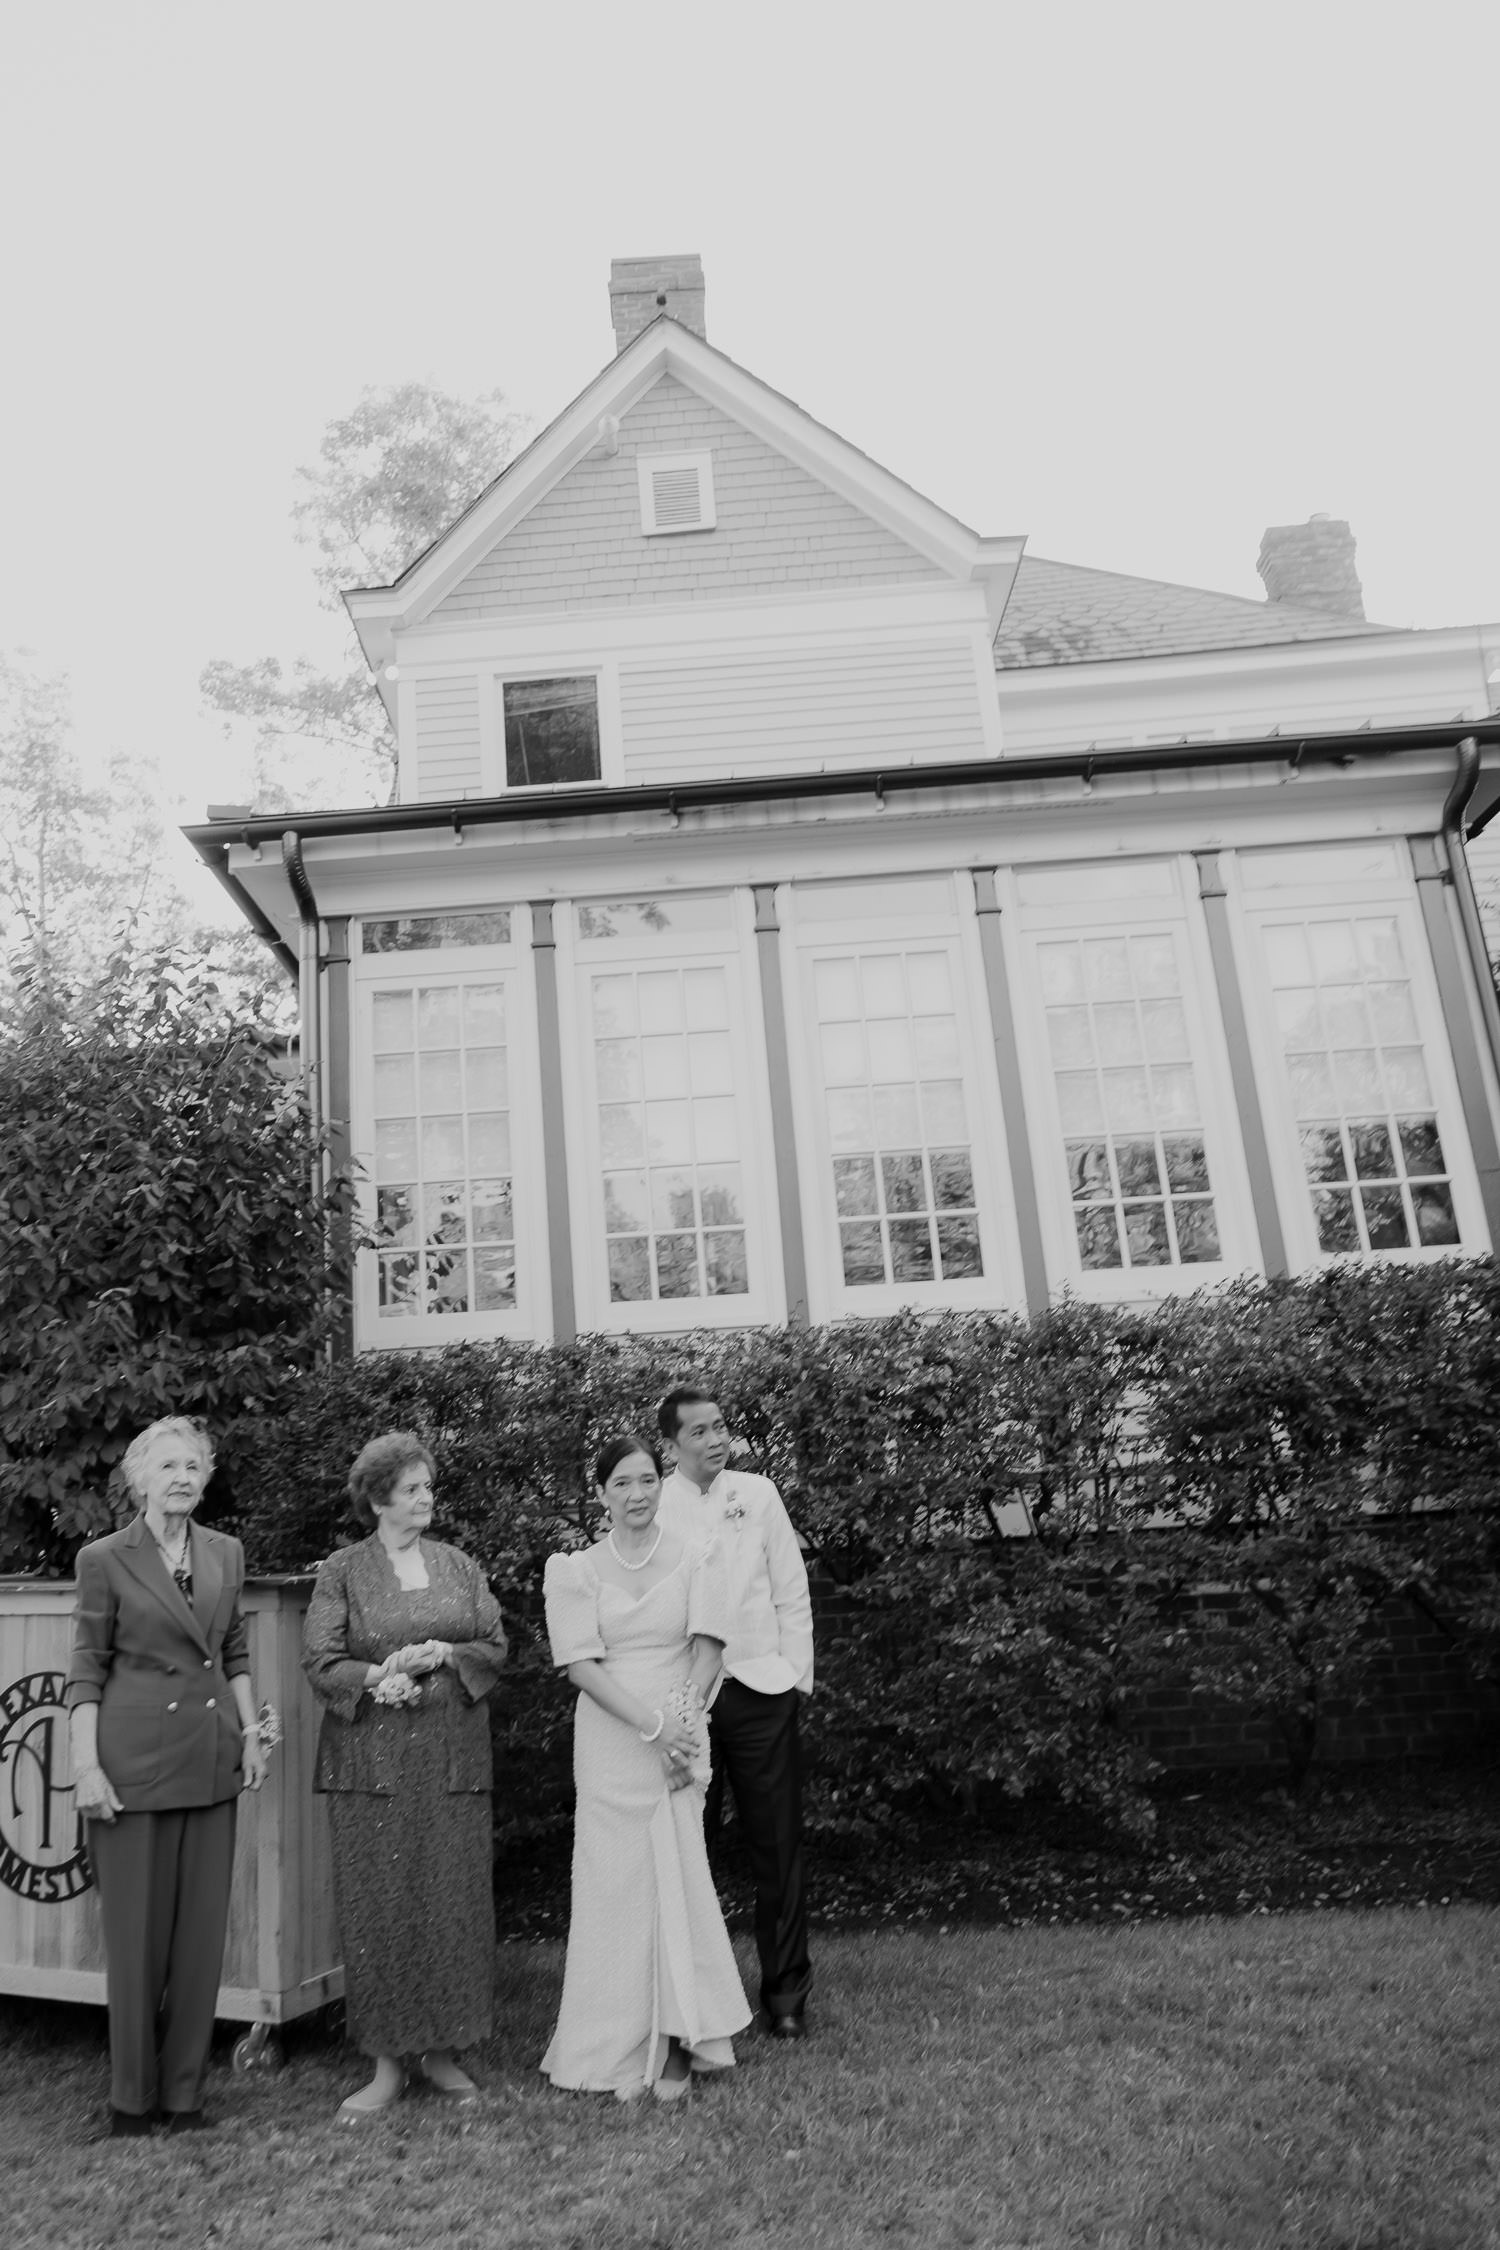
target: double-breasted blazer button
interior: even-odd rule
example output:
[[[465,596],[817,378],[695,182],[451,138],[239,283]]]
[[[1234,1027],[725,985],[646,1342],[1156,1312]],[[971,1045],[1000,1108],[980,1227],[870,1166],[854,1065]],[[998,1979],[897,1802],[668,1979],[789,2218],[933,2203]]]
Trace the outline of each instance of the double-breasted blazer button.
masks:
[[[211,1697],[206,1700],[205,1708],[212,1711],[216,1706],[216,1700]]]
[[[208,1669],[212,1669],[212,1659],[203,1659],[203,1668]]]
[[[169,1712],[175,1712],[179,1704],[175,1701],[170,1701],[166,1707]]]

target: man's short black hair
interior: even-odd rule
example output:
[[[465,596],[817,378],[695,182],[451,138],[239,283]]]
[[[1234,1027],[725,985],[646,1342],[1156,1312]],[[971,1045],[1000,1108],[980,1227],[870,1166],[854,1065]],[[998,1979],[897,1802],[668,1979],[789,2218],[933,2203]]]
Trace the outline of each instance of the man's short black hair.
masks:
[[[686,1384],[670,1390],[660,1402],[657,1417],[658,1427],[663,1438],[676,1442],[682,1409],[699,1403],[717,1404],[716,1395],[695,1384]]]

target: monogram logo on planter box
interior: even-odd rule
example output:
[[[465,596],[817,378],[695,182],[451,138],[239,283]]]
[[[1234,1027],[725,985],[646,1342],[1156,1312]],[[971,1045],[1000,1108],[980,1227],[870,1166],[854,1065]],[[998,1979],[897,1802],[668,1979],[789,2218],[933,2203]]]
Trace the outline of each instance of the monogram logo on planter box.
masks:
[[[21,1677],[0,1692],[0,1883],[21,1897],[37,1903],[65,1903],[91,1887],[92,1878],[83,1843],[83,1826],[73,1808],[73,1785],[68,1754],[68,1720],[64,1702],[65,1673],[46,1670]]]

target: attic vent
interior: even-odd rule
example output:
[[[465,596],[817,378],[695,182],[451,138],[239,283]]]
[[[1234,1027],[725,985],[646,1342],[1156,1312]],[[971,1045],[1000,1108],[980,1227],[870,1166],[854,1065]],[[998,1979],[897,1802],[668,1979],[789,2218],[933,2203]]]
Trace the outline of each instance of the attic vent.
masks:
[[[716,522],[711,459],[709,452],[686,454],[637,455],[643,534],[654,535],[714,528]]]

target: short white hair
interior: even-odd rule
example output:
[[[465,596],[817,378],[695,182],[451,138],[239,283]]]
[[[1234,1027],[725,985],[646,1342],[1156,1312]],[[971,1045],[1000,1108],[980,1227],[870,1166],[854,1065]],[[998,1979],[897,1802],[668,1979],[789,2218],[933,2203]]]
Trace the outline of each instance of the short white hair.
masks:
[[[215,1456],[214,1448],[205,1425],[197,1417],[169,1416],[158,1419],[137,1435],[126,1450],[120,1465],[122,1479],[132,1496],[139,1496],[141,1489],[141,1475],[148,1457],[159,1440],[169,1437],[190,1439],[198,1449],[205,1471],[205,1478],[212,1472]]]

